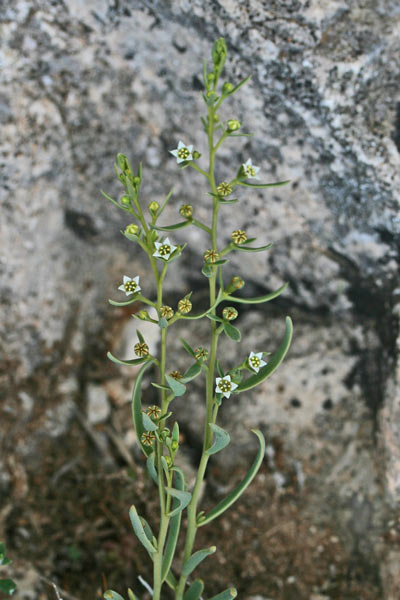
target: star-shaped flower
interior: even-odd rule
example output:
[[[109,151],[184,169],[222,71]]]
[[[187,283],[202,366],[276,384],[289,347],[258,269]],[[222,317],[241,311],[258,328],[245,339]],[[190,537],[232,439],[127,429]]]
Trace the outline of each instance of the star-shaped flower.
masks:
[[[253,369],[257,374],[261,367],[265,366],[267,363],[263,360],[262,359],[263,354],[262,352],[258,353],[250,352],[250,354],[248,358],[248,363],[251,369]]]
[[[139,285],[139,276],[132,278],[129,277],[125,275],[123,277],[123,284],[121,284],[118,288],[119,290],[124,292],[128,296],[132,294],[138,293],[141,289]]]
[[[229,398],[232,391],[236,389],[238,385],[231,381],[231,379],[230,375],[228,375],[222,378],[219,378],[221,377],[216,378],[216,387],[215,389],[216,393],[221,393],[224,397]]]
[[[178,146],[177,148],[171,151],[169,151],[172,155],[176,157],[178,165],[181,162],[193,160],[193,154],[192,156],[193,149],[193,145],[186,146],[182,141],[179,141]]]
[[[172,244],[169,240],[169,238],[164,238],[166,239],[160,242],[155,242],[156,250],[153,254],[154,257],[157,257],[166,260],[168,260],[171,255],[177,248],[177,247]]]
[[[260,170],[260,167],[258,167],[252,164],[252,160],[248,158],[247,162],[242,164],[242,166],[247,177],[248,178],[260,179],[257,174]]]

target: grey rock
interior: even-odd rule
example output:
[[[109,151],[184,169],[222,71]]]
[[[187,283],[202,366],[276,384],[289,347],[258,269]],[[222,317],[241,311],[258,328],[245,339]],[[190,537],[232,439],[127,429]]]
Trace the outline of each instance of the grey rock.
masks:
[[[108,399],[106,390],[101,386],[90,384],[87,389],[87,415],[89,423],[94,425],[96,424],[105,422],[109,418],[111,408]]]

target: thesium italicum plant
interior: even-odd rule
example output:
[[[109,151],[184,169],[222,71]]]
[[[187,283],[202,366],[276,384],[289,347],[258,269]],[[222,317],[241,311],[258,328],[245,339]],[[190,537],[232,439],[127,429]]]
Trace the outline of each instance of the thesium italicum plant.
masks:
[[[289,182],[259,183],[260,168],[249,158],[242,162],[230,181],[215,181],[215,157],[222,144],[232,138],[251,135],[240,132],[241,124],[236,118],[221,122],[218,112],[222,104],[248,81],[249,77],[235,85],[229,82],[218,85],[227,55],[226,41],[221,37],[214,43],[212,51],[212,70],[208,72],[206,60],[203,67],[204,101],[208,111],[202,122],[208,145],[208,160],[205,165],[199,152],[180,140],[171,152],[180,168],[191,168],[209,185],[210,219],[207,223],[196,220],[192,205],[184,204],[178,210],[183,220],[173,225],[159,226],[158,221],[171,197],[171,191],[161,205],[152,200],[144,211],[140,191],[142,176],[142,166],[134,173],[126,156],[118,154],[115,167],[117,176],[126,190],[118,202],[103,192],[104,196],[119,208],[135,218],[135,222],[127,225],[123,234],[131,242],[137,244],[148,257],[156,284],[156,298],[147,298],[136,274],[125,275],[118,289],[127,296],[125,302],[110,300],[113,306],[126,306],[135,303],[153,308],[153,318],[143,309],[132,315],[136,319],[149,322],[160,328],[161,340],[158,355],[152,355],[141,331],[137,331],[139,341],[134,345],[135,359],[122,361],[108,352],[108,357],[117,364],[141,366],[136,378],[132,394],[133,423],[141,449],[146,458],[148,472],[158,489],[161,522],[157,533],[132,505],[129,513],[134,532],[147,551],[153,564],[152,592],[154,600],[160,600],[165,584],[172,589],[176,600],[198,600],[204,597],[204,583],[193,574],[198,564],[216,551],[216,546],[200,549],[195,547],[196,531],[216,519],[237,500],[255,477],[265,455],[265,441],[260,430],[252,430],[259,442],[259,449],[252,465],[241,483],[206,514],[199,505],[200,491],[210,456],[224,449],[230,442],[229,433],[217,425],[218,411],[223,401],[231,402],[234,395],[247,391],[261,383],[273,373],[288,351],[292,334],[292,320],[287,316],[284,337],[278,349],[271,355],[255,347],[247,357],[239,354],[238,365],[228,368],[218,360],[218,340],[223,333],[236,343],[241,341],[241,332],[231,322],[239,315],[235,305],[266,303],[281,294],[286,286],[264,296],[249,298],[239,294],[245,283],[238,274],[228,284],[224,281],[223,268],[232,252],[260,252],[268,250],[271,244],[254,247],[255,238],[249,239],[243,230],[232,231],[230,243],[222,248],[219,243],[218,219],[219,211],[237,202],[233,192],[240,187],[258,189],[284,185]],[[209,281],[209,308],[200,314],[192,304],[191,293],[182,298],[174,308],[163,304],[163,284],[171,263],[178,259],[186,247],[173,242],[174,230],[197,226],[204,232],[204,261],[201,272]],[[190,391],[191,382],[198,377],[203,378],[206,409],[202,452],[193,489],[187,489],[184,473],[174,461],[179,448],[178,416],[174,412],[173,399]],[[167,369],[167,339],[174,324],[179,320],[208,319],[210,328],[209,348],[198,347],[195,340],[179,340],[193,362],[183,375]],[[153,385],[159,390],[159,404],[149,406],[143,411],[141,386],[144,372],[151,369],[155,372]],[[171,568],[180,534],[185,536],[184,551],[177,568]],[[233,599],[238,594],[234,588],[228,588],[210,600]],[[103,597],[113,600],[125,600],[119,593],[108,589]],[[181,530],[183,512],[187,510],[187,527]],[[129,600],[138,600],[136,595],[128,589]]]

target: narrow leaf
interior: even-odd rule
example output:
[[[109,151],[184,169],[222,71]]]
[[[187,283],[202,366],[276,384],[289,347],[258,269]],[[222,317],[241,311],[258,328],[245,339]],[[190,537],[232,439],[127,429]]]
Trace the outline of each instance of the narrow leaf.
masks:
[[[184,596],[183,600],[199,600],[202,593],[204,589],[204,585],[203,581],[198,579],[194,581],[186,592]]]
[[[164,391],[170,392],[171,391],[169,387],[164,385],[153,382],[152,381],[151,385],[158,389],[160,389]]]
[[[169,528],[168,537],[166,543],[162,564],[162,581],[165,580],[170,570],[175,551],[180,529],[181,522],[182,510],[178,510],[178,512],[171,518]],[[182,492],[185,492],[185,482],[183,472],[179,470],[180,471],[176,471],[176,477],[175,481],[176,489]],[[175,497],[173,503],[172,510],[179,509],[180,503],[179,499]]]
[[[237,180],[235,184],[255,189],[260,189],[273,187],[277,187],[281,186],[286,185],[291,182],[290,181],[290,180],[281,181],[272,183],[262,184],[257,184],[249,183],[246,181],[241,180]]]
[[[233,94],[241,88],[251,77],[251,75],[249,75],[232,89],[231,91],[224,95],[228,96]]]
[[[139,540],[149,553],[151,554],[156,552],[156,548],[153,545],[148,539],[145,532],[141,521],[137,513],[136,509],[134,505],[132,505],[129,511],[130,520],[135,533]]]
[[[222,319],[216,315],[209,313],[206,316],[210,319],[215,321],[218,322],[222,323],[223,321],[223,319]]]
[[[172,590],[176,591],[176,589],[178,585],[178,583],[176,579],[171,570],[170,570],[167,575],[165,579],[166,582]]]
[[[158,479],[157,472],[155,466],[155,455],[153,451],[147,458],[146,463],[146,465],[148,472],[155,483],[157,486],[158,484]]]
[[[16,589],[16,584],[13,580],[9,579],[0,579],[0,591],[9,596],[13,595]]]
[[[111,305],[120,307],[127,306],[137,301],[137,298],[135,297],[131,299],[123,302],[118,302],[111,299],[108,300]]]
[[[259,448],[256,457],[247,474],[237,487],[230,493],[206,515],[201,517],[198,520],[198,527],[203,526],[222,514],[225,511],[239,498],[251,483],[258,471],[262,463],[265,453],[265,440],[260,430],[252,430],[258,438],[259,442]]]
[[[217,595],[212,597],[210,600],[231,600],[237,596],[237,590],[234,588],[230,588],[226,590]]]
[[[234,392],[237,393],[251,389],[269,377],[277,368],[283,360],[290,346],[292,337],[293,327],[290,317],[286,317],[286,324],[284,337],[278,349],[269,359],[268,363],[257,372],[241,382]]]
[[[143,417],[141,397],[141,384],[145,372],[153,362],[151,358],[141,368],[137,376],[132,394],[132,414],[135,431],[138,439],[138,442],[144,454],[148,456],[152,451],[151,447],[143,445],[141,438],[142,434],[146,431],[143,425]]]
[[[238,202],[240,200],[237,198],[228,199],[224,199],[222,198],[217,196],[219,204],[225,205],[234,204]]]
[[[169,201],[171,197],[173,192],[173,188],[171,188],[165,199],[163,203],[159,209],[157,214],[160,216],[164,210]]]
[[[211,547],[197,551],[185,562],[182,568],[182,576],[189,576],[196,567],[208,556],[216,552],[216,546],[211,546]]]
[[[185,220],[187,221],[177,223],[169,226],[157,226],[153,225],[152,228],[158,231],[165,231],[167,232],[177,230],[186,227],[191,224],[191,220]]]
[[[195,352],[191,346],[182,338],[179,338],[180,341],[184,347],[184,348],[188,354],[195,358]]]
[[[175,488],[165,487],[167,493],[178,500],[178,503],[176,507],[172,509],[168,515],[170,517],[172,517],[180,512],[182,512],[190,502],[192,496],[190,492],[180,490]]]
[[[198,376],[201,372],[202,368],[200,363],[196,362],[188,368],[183,377],[181,381],[184,383],[186,383],[192,380]]]
[[[138,598],[129,587],[128,590],[128,596],[129,600],[139,600]]]
[[[147,431],[154,431],[158,430],[158,425],[152,421],[152,419],[144,412],[142,412],[142,420],[144,428]]]
[[[141,522],[143,527],[143,529],[148,540],[153,544],[153,539],[156,543],[153,533],[149,524],[143,517],[140,517]]]
[[[224,300],[233,302],[249,304],[255,304],[260,303],[267,302],[277,297],[285,291],[288,286],[288,283],[286,283],[277,290],[266,295],[252,298],[242,298],[235,296],[230,296],[232,295],[225,296]]]
[[[143,336],[139,330],[136,330],[136,332],[138,339],[140,343],[145,343],[145,340]]]
[[[178,397],[183,395],[186,391],[186,389],[185,385],[181,383],[169,375],[166,375],[166,377],[168,384],[172,391],[173,391],[174,395]]]
[[[225,334],[234,341],[238,343],[241,339],[241,334],[239,330],[228,322],[225,322],[223,326]]]
[[[240,245],[234,244],[233,246],[234,250],[236,250],[244,252],[259,252],[267,250],[271,248],[273,244],[269,242],[269,244],[259,247],[251,247],[241,244]]]
[[[112,198],[102,190],[100,190],[102,195],[116,206],[121,209],[125,211],[131,212],[130,209],[120,204]]]
[[[141,364],[144,362],[148,361],[150,359],[147,357],[142,358],[127,360],[122,360],[117,358],[110,353],[112,352],[107,352],[107,357],[113,362],[120,365],[131,366],[136,366]]]
[[[230,437],[229,433],[217,425],[209,422],[209,426],[213,432],[215,436],[215,440],[211,447],[206,451],[208,455],[211,455],[217,453],[228,445],[230,441]]]

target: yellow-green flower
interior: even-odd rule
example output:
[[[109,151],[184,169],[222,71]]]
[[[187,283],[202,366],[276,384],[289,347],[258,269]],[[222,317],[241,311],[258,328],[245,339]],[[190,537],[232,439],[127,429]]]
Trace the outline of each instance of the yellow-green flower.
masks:
[[[179,208],[180,215],[188,219],[192,217],[193,213],[193,208],[192,206],[188,204],[184,204]]]
[[[161,415],[161,409],[160,407],[156,405],[151,405],[153,406],[149,406],[146,410],[146,414],[153,419],[158,419]]]
[[[238,229],[238,230],[233,231],[231,235],[232,239],[235,244],[242,244],[247,241],[247,236],[245,232],[242,230]]]
[[[206,360],[208,356],[208,350],[202,347],[199,347],[195,349],[195,358],[198,360]]]
[[[134,349],[135,354],[139,357],[145,357],[149,355],[149,348],[147,344],[145,343],[139,342],[135,344]]]
[[[174,310],[169,306],[165,305],[160,308],[160,312],[161,316],[167,319],[171,319],[174,314]]]
[[[144,445],[148,446],[152,446],[155,439],[155,434],[152,432],[144,432],[141,437],[141,440]]]
[[[231,194],[233,190],[232,191],[232,187],[229,183],[225,182],[221,182],[217,187],[217,193],[221,196],[227,196]]]
[[[223,309],[223,311],[222,315],[224,319],[230,321],[236,319],[238,316],[238,311],[233,307],[227,307]]]
[[[175,370],[171,372],[170,371],[170,376],[176,380],[178,381],[182,379],[183,377],[183,376],[179,371]]]
[[[189,313],[192,309],[192,304],[188,298],[182,298],[178,303],[178,309],[180,313],[185,314]]]
[[[204,261],[210,263],[215,263],[219,258],[219,253],[216,251],[212,249],[208,249],[204,254]]]

